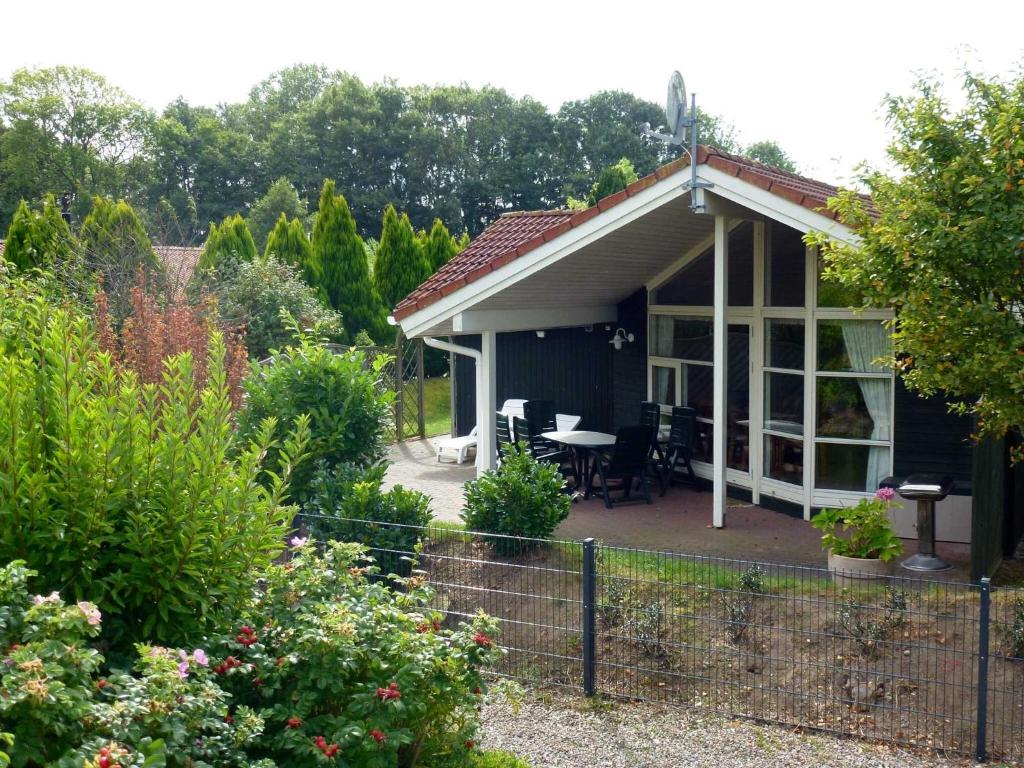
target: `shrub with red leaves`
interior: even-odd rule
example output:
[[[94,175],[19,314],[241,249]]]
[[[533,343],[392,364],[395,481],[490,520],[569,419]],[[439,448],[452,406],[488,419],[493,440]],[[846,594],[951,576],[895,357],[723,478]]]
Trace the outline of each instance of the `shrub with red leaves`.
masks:
[[[142,383],[158,383],[162,380],[165,359],[186,352],[191,354],[194,379],[198,388],[203,387],[206,381],[210,336],[217,330],[224,335],[226,352],[225,367],[232,404],[237,408],[242,400],[241,383],[248,371],[248,358],[243,331],[218,328],[214,306],[208,302],[192,306],[176,296],[163,303],[147,285],[141,272],[130,294],[130,311],[119,330],[114,329],[109,309],[109,300],[104,290],[99,290],[95,298],[94,317],[100,347],[111,355],[118,364],[135,372]]]

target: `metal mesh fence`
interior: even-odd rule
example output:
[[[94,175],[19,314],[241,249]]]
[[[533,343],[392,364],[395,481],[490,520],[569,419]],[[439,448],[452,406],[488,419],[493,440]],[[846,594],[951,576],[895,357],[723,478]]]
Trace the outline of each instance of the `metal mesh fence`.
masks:
[[[514,678],[608,695],[704,709],[728,715],[976,756],[981,742],[988,756],[1014,761],[1024,756],[1024,590],[1000,589],[988,596],[987,586],[899,577],[867,581],[814,568],[597,545],[472,533],[439,525],[425,528],[323,517],[316,524],[335,519],[347,539],[362,540],[388,570],[412,557],[436,591],[435,604],[454,625],[481,610],[499,619],[507,655],[498,672]]]

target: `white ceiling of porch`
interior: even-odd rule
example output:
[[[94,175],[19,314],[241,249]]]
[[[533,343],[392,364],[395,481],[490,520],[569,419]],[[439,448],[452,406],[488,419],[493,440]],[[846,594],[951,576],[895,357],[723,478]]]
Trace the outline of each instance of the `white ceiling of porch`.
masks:
[[[621,302],[650,281],[672,263],[713,234],[714,217],[693,214],[689,209],[689,195],[683,195],[630,222],[554,263],[474,305],[473,310],[520,310],[613,305]],[[448,335],[452,333],[451,320],[435,325],[428,333],[432,335]]]

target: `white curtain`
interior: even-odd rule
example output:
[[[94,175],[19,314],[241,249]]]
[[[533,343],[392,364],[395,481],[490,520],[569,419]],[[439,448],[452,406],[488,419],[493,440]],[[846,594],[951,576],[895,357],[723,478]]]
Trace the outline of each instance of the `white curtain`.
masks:
[[[844,342],[853,370],[858,371],[880,371],[873,361],[889,356],[890,351],[890,335],[888,329],[879,322],[870,321],[844,320],[841,324]],[[873,421],[872,440],[890,440],[891,413],[890,409],[889,378],[862,378],[857,380],[868,411]],[[870,446],[865,481],[865,491],[875,491],[879,480],[888,474],[888,449],[880,446]]]
[[[670,316],[657,315],[652,318],[654,322],[654,337],[655,341],[653,354],[657,356],[668,357],[673,357],[674,339],[674,318]]]

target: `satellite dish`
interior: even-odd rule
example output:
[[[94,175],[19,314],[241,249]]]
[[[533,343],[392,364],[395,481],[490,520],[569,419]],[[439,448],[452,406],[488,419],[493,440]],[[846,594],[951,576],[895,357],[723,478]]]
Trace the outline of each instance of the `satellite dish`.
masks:
[[[680,72],[674,71],[670,78],[667,91],[666,112],[667,125],[672,136],[682,135],[681,129],[685,129],[685,124],[687,105],[687,97],[684,80]]]

